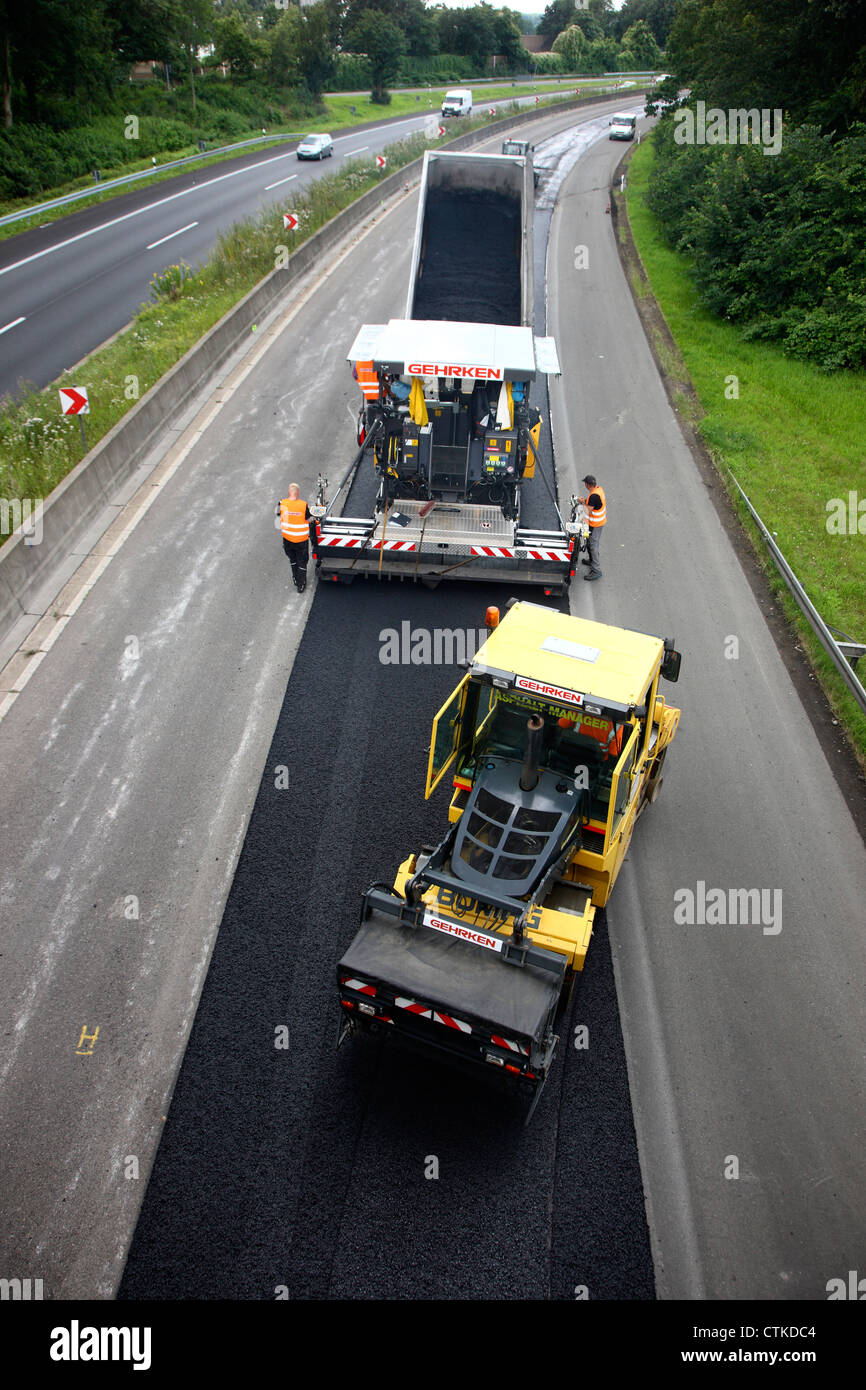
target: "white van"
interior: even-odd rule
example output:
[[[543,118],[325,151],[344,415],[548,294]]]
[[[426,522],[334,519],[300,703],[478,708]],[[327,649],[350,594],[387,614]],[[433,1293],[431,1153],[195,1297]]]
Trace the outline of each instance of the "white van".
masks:
[[[442,116],[455,116],[470,115],[473,109],[472,91],[468,89],[454,89],[445,93],[442,108]]]
[[[610,122],[609,139],[624,140],[633,140],[636,133],[636,115],[628,113],[617,113],[612,116]]]

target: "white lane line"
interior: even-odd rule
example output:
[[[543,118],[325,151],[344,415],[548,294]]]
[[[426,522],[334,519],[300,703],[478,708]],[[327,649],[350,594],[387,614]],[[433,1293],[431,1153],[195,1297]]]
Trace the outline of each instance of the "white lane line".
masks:
[[[257,345],[242,360],[242,365],[235,369],[232,389],[223,399],[207,400],[184,433],[189,435],[182,444],[176,444],[177,454],[155,483],[146,479],[124,508],[123,515],[131,515],[131,520],[98,563],[56,621],[55,626],[20,674],[10,690],[0,692],[0,723],[5,717],[56,640],[167,484],[240,385],[318,290],[356,249],[380,225],[377,218],[363,229],[357,239],[345,247],[315,281],[309,284],[289,306],[273,320]],[[212,379],[212,395],[223,391],[224,377],[218,374]],[[385,216],[402,203],[403,199],[398,194]],[[29,634],[13,657],[25,649]]]
[[[167,241],[199,225],[198,221],[194,221],[178,230],[161,238],[153,243],[149,244],[146,249],[150,250],[155,248]]]
[[[7,332],[18,324],[25,321],[25,316],[21,316],[15,320],[0,328],[0,334]]]
[[[4,267],[0,267],[0,277],[48,254],[64,248],[96,233],[107,229],[196,191],[201,190],[238,175],[252,172],[266,165],[286,158],[295,157],[295,149],[259,162],[254,165],[232,171],[175,193],[157,201],[108,221]],[[394,130],[405,124],[412,124],[421,120],[420,115],[394,123],[390,126],[374,128],[370,133],[375,133],[384,129]]]
[[[64,248],[96,233],[105,230],[192,193],[245,173],[250,173],[267,164],[295,156],[295,150],[260,161],[255,165],[232,171],[202,183],[192,185],[185,189],[113,219],[29,256],[8,266],[0,267],[0,275],[4,275],[48,254]]]
[[[365,146],[346,153],[346,157],[350,157],[361,152],[368,150],[370,146]]]
[[[269,191],[274,188],[279,186],[298,177],[297,173],[266,186],[264,191]]]

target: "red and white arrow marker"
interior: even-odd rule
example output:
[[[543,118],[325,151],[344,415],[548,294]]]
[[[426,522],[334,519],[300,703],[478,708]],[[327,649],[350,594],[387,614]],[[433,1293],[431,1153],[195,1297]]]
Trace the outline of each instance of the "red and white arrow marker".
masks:
[[[438,127],[438,134],[441,138],[446,132],[444,126],[440,125]]]
[[[89,414],[89,402],[86,388],[59,388],[59,393],[62,411],[63,415]]]
[[[296,230],[299,224],[299,220],[296,214],[289,213],[284,213],[283,216],[284,228],[288,230]]]
[[[377,154],[376,158],[376,162],[377,168],[382,169],[386,168],[387,161],[386,157]]]
[[[540,98],[536,94],[535,99],[535,104],[539,104]]]
[[[496,112],[495,113],[495,108],[491,107],[488,112],[491,116],[495,116]]]

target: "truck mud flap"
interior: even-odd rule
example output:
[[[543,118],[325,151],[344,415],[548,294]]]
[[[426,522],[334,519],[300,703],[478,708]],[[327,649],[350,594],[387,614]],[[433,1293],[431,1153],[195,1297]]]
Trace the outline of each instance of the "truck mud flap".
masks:
[[[375,1031],[415,1046],[448,1054],[451,1059],[509,1078],[531,1102],[526,1122],[530,1119],[550,1069],[558,1040],[552,1028],[566,977],[566,959],[555,957],[553,970],[510,964],[489,952],[439,934],[409,927],[380,912],[371,911],[337,968],[340,1013],[337,1046],[352,1032]]]

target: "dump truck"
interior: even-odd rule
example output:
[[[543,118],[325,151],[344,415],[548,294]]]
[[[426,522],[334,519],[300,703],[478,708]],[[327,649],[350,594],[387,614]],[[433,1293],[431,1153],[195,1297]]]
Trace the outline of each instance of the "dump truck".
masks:
[[[531,142],[510,138],[502,140],[501,149],[501,154],[523,157],[532,162],[534,188],[538,189],[541,171],[535,166],[533,158],[535,146]]]
[[[660,792],[665,755],[679,723],[680,710],[666,704],[659,682],[678,680],[681,659],[673,641],[590,621],[526,601],[512,602],[500,623],[497,610],[488,610],[489,635],[433,721],[425,793],[428,799],[450,772],[453,782],[448,831],[439,843],[407,854],[391,883],[376,883],[363,894],[358,931],[336,968],[339,1003],[338,1046],[354,1033],[378,1032],[509,1078],[528,1100],[528,1122],[549,1073],[558,1041],[556,1029],[587,956],[596,911],[608,903],[639,818]]]
[[[561,516],[552,485],[544,478],[546,514],[527,517],[521,493],[535,474],[542,420],[529,395],[540,375],[560,373],[555,342],[533,332],[532,167],[527,158],[428,151],[424,160],[405,318],[360,327],[347,355],[362,394],[357,433],[358,450],[334,498],[317,504],[321,578],[349,582],[359,575],[400,576],[434,586],[444,579],[514,580],[542,585],[551,593],[563,594],[573,573],[574,536]],[[373,459],[376,487],[371,516],[336,515],[335,504],[344,490],[348,498],[365,455]]]

